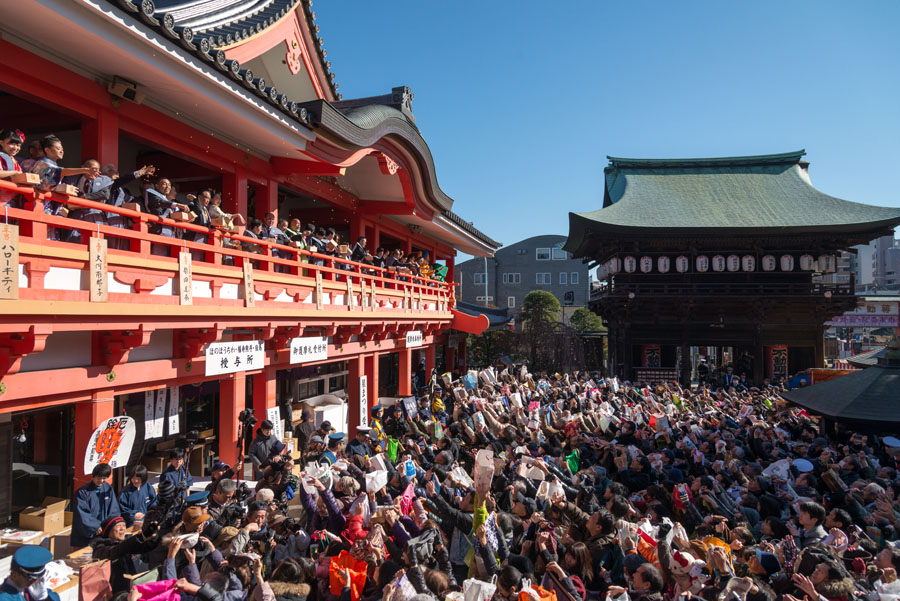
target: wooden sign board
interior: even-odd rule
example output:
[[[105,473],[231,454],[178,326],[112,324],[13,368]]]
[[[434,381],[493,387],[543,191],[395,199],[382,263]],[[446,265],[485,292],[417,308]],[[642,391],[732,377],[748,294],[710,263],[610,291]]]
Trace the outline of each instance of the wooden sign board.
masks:
[[[245,307],[255,307],[255,297],[252,262],[246,261],[243,264],[243,275],[244,291]]]
[[[320,271],[317,271],[315,276],[316,280],[316,290],[315,288],[316,305],[318,310],[323,310],[323,294],[322,275]]]
[[[108,285],[107,242],[105,239],[95,238],[91,238],[89,245],[89,268],[90,302],[108,302]]]
[[[353,287],[352,280],[349,276],[345,279],[347,280],[346,303],[348,309],[352,311],[355,303]]]
[[[17,225],[3,224],[0,228],[0,299],[17,299],[19,294],[18,286],[19,266],[19,229]]]
[[[180,305],[192,305],[192,258],[190,252],[179,252],[179,265],[178,286],[180,301]]]

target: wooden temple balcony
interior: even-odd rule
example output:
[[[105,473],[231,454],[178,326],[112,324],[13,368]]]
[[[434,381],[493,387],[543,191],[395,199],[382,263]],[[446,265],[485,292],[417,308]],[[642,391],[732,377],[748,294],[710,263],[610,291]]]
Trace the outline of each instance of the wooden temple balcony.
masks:
[[[205,363],[203,348],[211,342],[253,340],[265,342],[267,366],[290,366],[291,340],[305,335],[327,338],[330,360],[404,349],[410,332],[425,345],[432,345],[438,333],[449,328],[455,316],[453,284],[378,268],[227,232],[178,222],[143,213],[0,181],[0,190],[19,193],[18,208],[3,207],[0,218],[0,408],[17,399],[67,392],[71,396],[96,390],[98,378],[119,388],[151,379],[202,379]],[[128,217],[134,225],[128,230],[44,213],[44,203],[59,201],[71,208],[96,209]],[[181,233],[196,232],[207,238],[200,242],[148,233],[151,224],[163,224]],[[79,241],[58,241],[62,232],[79,231]],[[255,245],[260,252],[241,251],[242,242]],[[152,254],[163,248],[170,256]]]

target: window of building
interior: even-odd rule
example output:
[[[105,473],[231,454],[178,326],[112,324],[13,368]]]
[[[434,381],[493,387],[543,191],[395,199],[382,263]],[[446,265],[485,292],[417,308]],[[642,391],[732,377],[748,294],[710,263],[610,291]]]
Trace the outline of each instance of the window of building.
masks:
[[[552,248],[552,260],[566,260],[569,258],[568,253],[560,248]]]
[[[488,297],[482,296],[476,296],[476,302],[493,302],[494,298],[493,296],[486,296]]]
[[[537,272],[536,275],[536,285],[551,285],[552,281],[551,273],[547,272]]]
[[[551,260],[551,248],[536,248],[536,260],[540,261]]]
[[[517,252],[518,255],[526,255],[528,252],[528,250],[526,249],[519,249]]]
[[[514,296],[508,296],[507,299],[507,307],[511,309],[515,308],[516,304],[516,297]]]
[[[570,284],[575,285],[579,284],[579,273],[577,272],[571,272],[569,282],[570,280]]]
[[[559,275],[559,284],[562,285],[566,285],[567,283],[567,272],[560,272]]]
[[[508,284],[512,285],[521,283],[521,273],[502,273],[502,280],[503,284]]]
[[[477,285],[483,285],[487,282],[485,277],[487,275],[483,272],[477,272],[473,274],[474,276],[474,284]]]

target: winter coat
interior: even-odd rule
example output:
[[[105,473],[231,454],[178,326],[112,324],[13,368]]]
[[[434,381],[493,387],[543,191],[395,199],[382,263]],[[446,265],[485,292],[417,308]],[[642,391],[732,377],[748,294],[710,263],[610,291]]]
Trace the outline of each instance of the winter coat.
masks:
[[[71,546],[80,547],[87,545],[96,535],[98,529],[103,521],[111,516],[120,516],[120,510],[114,491],[106,481],[99,488],[90,481],[76,492],[74,503],[72,531],[70,536]]]
[[[149,483],[145,483],[139,488],[135,488],[130,482],[123,489],[119,496],[118,502],[121,510],[121,515],[125,521],[126,525],[130,528],[134,523],[136,513],[146,514],[147,510],[157,503],[158,499],[154,488]]]

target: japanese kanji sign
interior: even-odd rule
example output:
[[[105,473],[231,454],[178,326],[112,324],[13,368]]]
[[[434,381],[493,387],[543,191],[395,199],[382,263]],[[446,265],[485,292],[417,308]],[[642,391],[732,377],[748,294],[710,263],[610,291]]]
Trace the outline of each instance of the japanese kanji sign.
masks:
[[[108,299],[108,281],[107,274],[108,270],[107,261],[107,240],[98,238],[91,238],[89,244],[89,264],[90,302],[106,302]]]
[[[2,224],[0,228],[0,299],[18,299],[19,251],[19,234],[17,225]]]
[[[255,296],[252,263],[245,261],[243,265],[244,298],[246,307],[255,307]]]
[[[144,424],[144,439],[148,440],[154,437],[155,427],[154,429],[153,418],[155,407],[155,390],[145,391]]]
[[[421,347],[423,343],[423,335],[421,331],[411,331],[406,333],[406,347],[408,348]]]
[[[156,400],[153,423],[154,429],[153,435],[156,439],[164,436],[164,429],[166,413],[166,388],[156,390]]]
[[[298,337],[292,339],[290,345],[291,351],[290,364],[296,364],[327,360],[328,356],[328,343],[326,337]]]
[[[369,412],[368,399],[368,386],[367,375],[359,376],[359,411],[360,413],[359,426],[364,427],[368,427],[368,416]]]
[[[169,435],[178,434],[180,430],[180,388],[177,386],[169,388],[168,428]]]
[[[136,435],[136,427],[134,419],[125,416],[111,418],[105,421],[93,432],[87,447],[84,462],[84,473],[89,474],[99,463],[107,463],[113,468],[121,467],[127,465]]]
[[[265,365],[264,342],[255,340],[244,341],[211,343],[207,346],[205,353],[206,360],[205,375],[208,376],[260,369]]]
[[[272,407],[267,409],[267,418],[274,425],[273,434],[276,438],[280,440],[284,438],[284,425],[280,413],[280,409],[277,407]]]
[[[191,256],[189,252],[179,252],[179,264],[178,287],[181,305],[192,305],[192,267]]]

